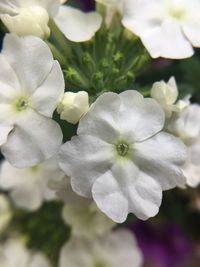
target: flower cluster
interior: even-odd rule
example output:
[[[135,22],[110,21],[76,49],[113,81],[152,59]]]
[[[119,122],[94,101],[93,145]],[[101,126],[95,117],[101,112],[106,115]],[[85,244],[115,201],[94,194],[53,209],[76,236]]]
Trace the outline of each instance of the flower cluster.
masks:
[[[200,106],[192,102],[189,92],[180,96],[174,76],[167,82],[154,80],[152,87],[148,84],[143,87],[136,82],[147,65],[147,60],[151,65],[151,58],[163,57],[170,59],[180,59],[190,57],[195,53],[193,47],[200,47],[200,4],[198,0],[173,1],[169,0],[96,0],[96,10],[86,13],[60,0],[1,0],[0,5],[0,18],[5,31],[0,58],[0,140],[1,152],[4,158],[1,162],[0,187],[4,195],[0,196],[0,234],[12,224],[12,216],[17,220],[24,222],[24,214],[35,214],[39,210],[53,203],[58,207],[65,227],[71,227],[71,239],[60,244],[59,257],[55,263],[60,267],[68,266],[75,267],[142,267],[142,255],[132,234],[126,230],[113,230],[117,223],[124,223],[130,213],[143,221],[158,214],[162,199],[163,191],[178,187],[184,189],[188,186],[197,187],[200,183]],[[48,267],[52,264],[41,254],[27,249],[24,243],[14,239],[16,231],[20,232],[17,226],[7,237],[7,242],[0,241],[0,266]],[[40,215],[36,221],[27,225],[24,240],[31,240],[27,233],[37,225]],[[54,216],[54,212],[49,212],[49,221]],[[10,254],[17,256],[9,258]]]

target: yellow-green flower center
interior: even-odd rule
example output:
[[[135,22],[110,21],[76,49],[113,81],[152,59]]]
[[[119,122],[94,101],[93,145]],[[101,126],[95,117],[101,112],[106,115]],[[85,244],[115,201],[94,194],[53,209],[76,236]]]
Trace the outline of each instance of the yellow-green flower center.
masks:
[[[129,150],[129,146],[124,142],[120,142],[122,143],[117,144],[116,148],[117,150],[117,154],[118,152],[119,156],[123,156],[122,157],[126,156]]]
[[[104,261],[100,260],[99,260],[95,261],[95,262],[93,266],[94,267],[107,267],[107,265]]]
[[[17,111],[22,111],[27,109],[29,105],[28,99],[24,97],[21,97],[21,99],[20,97],[16,103],[16,105]]]
[[[186,13],[185,9],[180,6],[172,6],[174,7],[169,7],[169,12],[170,16],[171,16],[176,19],[179,20],[185,19],[184,18],[186,14]]]

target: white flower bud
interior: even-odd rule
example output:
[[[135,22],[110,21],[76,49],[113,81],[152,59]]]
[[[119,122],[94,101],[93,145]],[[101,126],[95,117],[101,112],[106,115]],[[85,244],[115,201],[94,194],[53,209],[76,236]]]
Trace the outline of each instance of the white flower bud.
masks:
[[[177,111],[180,109],[174,105],[177,99],[178,95],[178,91],[175,79],[173,78],[175,77],[171,77],[167,84],[163,81],[157,82],[154,83],[152,88],[151,91],[151,95],[162,107],[164,111],[167,118],[171,117],[172,111]]]
[[[84,114],[88,111],[89,107],[89,102],[88,93],[84,91],[81,91],[76,93],[70,92],[66,92],[63,99],[59,105],[57,109],[58,113],[60,114],[60,118],[63,120],[65,120],[73,124],[76,124]]]
[[[28,35],[32,35],[37,36],[44,39],[48,37],[50,33],[50,30],[48,26],[49,18],[49,17],[48,13],[46,9],[39,6],[31,6],[24,8],[20,8],[17,14],[15,15],[3,14],[1,15],[1,19],[10,32],[15,33],[20,36]]]

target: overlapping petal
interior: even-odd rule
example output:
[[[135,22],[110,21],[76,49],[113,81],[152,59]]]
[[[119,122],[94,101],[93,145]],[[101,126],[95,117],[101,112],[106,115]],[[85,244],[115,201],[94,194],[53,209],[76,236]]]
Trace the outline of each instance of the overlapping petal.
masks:
[[[97,180],[94,184],[92,189],[93,197],[100,209],[104,212],[113,220],[119,223],[125,222],[127,216],[130,212],[134,213],[137,217],[144,220],[157,214],[160,204],[161,204],[162,192],[160,185],[150,176],[141,172],[131,161],[124,161],[126,162],[117,163],[106,173],[99,178]]]
[[[163,190],[167,190],[172,188],[178,185],[182,185],[185,183],[185,179],[182,174],[181,166],[186,159],[186,148],[182,142],[174,136],[164,132],[162,132],[141,143],[135,143],[135,145],[131,155],[132,159],[139,168],[145,173],[153,177],[160,185]]]
[[[28,111],[28,114],[19,120],[17,124],[13,130],[9,135],[6,143],[2,145],[2,152],[8,161],[15,167],[24,168],[28,166],[34,166],[56,154],[62,142],[62,132],[59,125],[54,121],[39,114],[31,110],[32,111]]]
[[[8,34],[4,39],[4,43],[2,53],[6,60],[13,69],[17,76],[21,86],[21,91],[26,94],[31,95],[42,83],[47,77],[52,68],[53,64],[53,57],[50,50],[44,42],[38,38],[33,36],[22,37],[20,38],[13,34]]]
[[[113,154],[112,147],[110,145],[96,137],[87,135],[74,136],[71,141],[64,144],[61,148],[59,155],[59,164],[63,171],[71,178],[71,182],[73,190],[83,196],[91,197],[91,188],[94,181],[108,169],[113,162],[112,155]]]
[[[101,16],[96,12],[93,12],[85,13],[77,9],[67,6],[61,6],[58,14],[54,19],[56,23],[59,28],[68,39],[75,42],[81,42],[86,41],[92,38],[96,31],[100,28],[102,20]]]

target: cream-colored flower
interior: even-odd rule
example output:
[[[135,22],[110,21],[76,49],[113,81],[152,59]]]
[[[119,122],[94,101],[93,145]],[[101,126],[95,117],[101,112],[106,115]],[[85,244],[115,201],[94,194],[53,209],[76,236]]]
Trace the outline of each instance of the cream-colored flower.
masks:
[[[59,267],[109,267],[141,267],[143,262],[142,254],[132,233],[128,231],[124,230],[119,230],[104,235],[94,240],[81,238],[74,238],[72,239],[62,247],[59,260]]]
[[[24,244],[20,240],[10,239],[5,242],[6,243],[1,243],[0,246],[0,265],[3,267],[50,267],[50,264],[48,260],[42,253],[33,251],[27,249]]]
[[[89,40],[101,26],[101,22],[102,20],[100,16],[97,12],[93,12],[85,13],[75,8],[68,6],[64,5],[65,0],[19,0],[15,1],[11,0],[0,0],[0,17],[2,21],[8,29],[9,31],[21,36],[24,35],[33,35],[37,36],[41,38],[48,38],[50,34],[50,30],[48,24],[51,17],[55,22],[60,29],[66,37],[72,41],[79,42]]]
[[[73,124],[76,124],[84,114],[88,111],[89,107],[89,100],[88,93],[84,91],[80,91],[76,93],[70,92],[66,92],[61,102],[58,106],[57,110],[62,120],[65,120]]]

